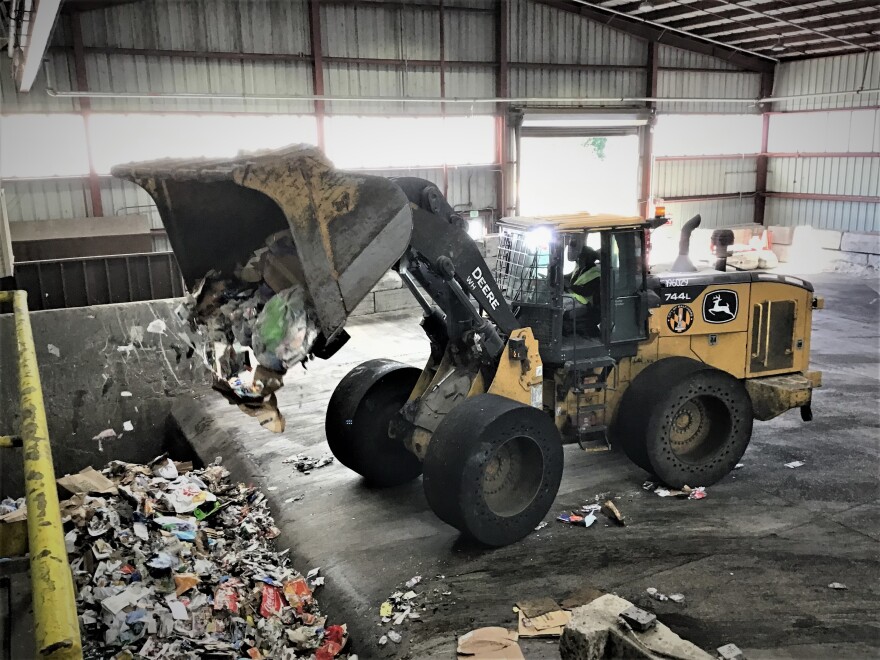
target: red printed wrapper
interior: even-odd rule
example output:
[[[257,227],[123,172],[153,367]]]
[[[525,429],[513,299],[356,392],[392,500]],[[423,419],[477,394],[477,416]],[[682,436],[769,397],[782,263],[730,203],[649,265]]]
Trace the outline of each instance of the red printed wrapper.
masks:
[[[304,577],[299,579],[287,581],[284,585],[284,595],[291,607],[296,608],[299,613],[303,605],[308,604],[312,598],[312,592]]]
[[[237,592],[232,585],[222,585],[215,590],[214,601],[214,610],[221,610],[226,609],[232,613],[238,613],[238,596]]]
[[[264,617],[268,618],[281,612],[283,605],[283,601],[281,591],[276,587],[264,583],[262,589],[262,600],[260,608],[260,614]]]

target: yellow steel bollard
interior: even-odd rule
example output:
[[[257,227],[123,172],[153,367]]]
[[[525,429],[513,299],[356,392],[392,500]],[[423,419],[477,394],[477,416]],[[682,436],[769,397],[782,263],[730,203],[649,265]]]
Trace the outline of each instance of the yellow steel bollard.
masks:
[[[37,657],[68,660],[83,658],[72,576],[66,551],[43,397],[25,291],[0,292],[0,303],[12,299],[18,355],[18,365],[22,447],[26,490],[27,521]]]

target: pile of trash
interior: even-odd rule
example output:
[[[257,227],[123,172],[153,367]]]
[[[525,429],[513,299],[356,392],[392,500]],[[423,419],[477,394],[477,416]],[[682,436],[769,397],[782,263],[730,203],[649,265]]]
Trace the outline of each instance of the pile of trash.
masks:
[[[581,506],[577,511],[567,511],[562,513],[557,516],[557,520],[564,523],[575,526],[590,527],[597,521],[597,514],[601,513],[607,517],[610,521],[620,526],[626,526],[626,519],[609,496],[605,495],[598,495],[595,502]],[[541,530],[545,525],[545,523],[541,523],[535,530]]]
[[[224,276],[212,270],[193,288],[179,314],[207,342],[205,355],[214,373],[214,388],[269,430],[279,433],[284,431],[284,420],[278,409],[275,393],[283,384],[283,377],[287,370],[307,360],[319,334],[314,312],[306,294],[300,262],[290,232],[286,230],[271,235],[263,248],[256,250],[245,264],[238,266],[232,276]]]
[[[66,532],[65,540],[74,577],[85,658],[215,658],[288,659],[306,657],[327,660],[343,656],[348,637],[346,625],[329,625],[319,608],[313,591],[325,581],[316,568],[303,576],[291,566],[287,550],[277,551],[272,540],[280,534],[269,512],[265,497],[258,489],[230,481],[228,472],[218,460],[203,469],[192,470],[192,464],[175,462],[164,455],[145,465],[113,461],[101,472],[90,468],[57,481],[74,495],[60,504]]]

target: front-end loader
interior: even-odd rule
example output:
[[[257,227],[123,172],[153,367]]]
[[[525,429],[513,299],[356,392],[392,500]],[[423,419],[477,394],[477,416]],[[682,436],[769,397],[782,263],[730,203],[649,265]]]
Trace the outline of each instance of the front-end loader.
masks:
[[[820,384],[820,373],[808,371],[812,309],[821,305],[808,282],[776,274],[711,271],[650,274],[646,261],[647,237],[658,222],[637,217],[589,215],[502,219],[498,262],[492,271],[459,217],[433,183],[414,178],[389,179],[336,170],[317,150],[301,146],[222,161],[166,161],[117,167],[113,174],[138,182],[154,197],[186,282],[193,287],[208,271],[234,273],[273,234],[290,231],[298,265],[294,275],[304,286],[320,332],[314,354],[326,358],[345,343],[344,320],[389,267],[395,268],[424,311],[422,325],[430,343],[430,357],[422,370],[388,359],[374,359],[357,366],[339,383],[328,404],[325,426],[328,444],[338,460],[376,486],[396,486],[422,475],[426,499],[439,518],[486,545],[501,547],[529,534],[550,509],[563,475],[563,438],[575,439],[588,451],[617,444],[634,462],[672,487],[709,485],[724,477],[744,455],[755,419],[766,420],[797,406],[809,420],[812,389]],[[585,266],[592,271],[593,288],[587,300],[579,286]]]

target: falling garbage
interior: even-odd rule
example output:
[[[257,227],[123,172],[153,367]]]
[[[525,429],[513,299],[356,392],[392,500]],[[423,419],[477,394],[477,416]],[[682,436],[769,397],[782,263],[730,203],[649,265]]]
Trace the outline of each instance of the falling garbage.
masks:
[[[790,462],[784,464],[785,467],[794,469],[803,466],[805,463],[802,461],[797,460],[795,461]]]
[[[98,448],[100,452],[103,452],[103,441],[118,438],[115,430],[109,428],[100,432],[92,438],[94,440],[98,442]]]
[[[228,470],[216,463],[198,470],[162,455],[147,465],[113,461],[101,472],[90,468],[57,481],[75,495],[60,503],[75,586],[86,659],[133,657],[168,660],[179,658],[279,658],[285,660],[309,657],[324,660],[342,657],[348,638],[346,625],[331,625],[320,610],[313,591],[325,581],[317,568],[302,576],[292,565],[286,550],[278,551],[271,542],[277,533],[265,496],[257,488],[230,481]],[[0,512],[12,507],[4,499]]]

